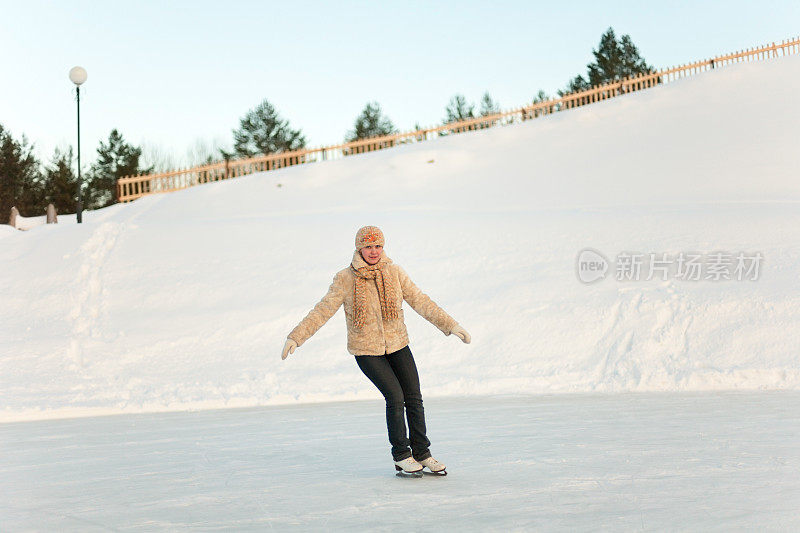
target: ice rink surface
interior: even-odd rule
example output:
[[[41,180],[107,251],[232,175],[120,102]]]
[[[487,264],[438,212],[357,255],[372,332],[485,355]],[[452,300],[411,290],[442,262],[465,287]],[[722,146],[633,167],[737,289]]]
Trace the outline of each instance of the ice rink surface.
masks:
[[[660,531],[800,530],[800,392],[757,392],[585,394],[540,396],[503,396],[425,399],[425,406],[432,453],[448,465],[448,477],[396,478],[387,440],[382,400],[206,411],[124,415],[0,424],[0,531],[232,531],[301,530],[412,531]]]

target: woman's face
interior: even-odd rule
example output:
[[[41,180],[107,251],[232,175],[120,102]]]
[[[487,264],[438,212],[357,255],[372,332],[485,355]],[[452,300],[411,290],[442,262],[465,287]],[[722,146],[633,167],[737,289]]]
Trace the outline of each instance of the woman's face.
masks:
[[[380,259],[382,252],[382,245],[370,245],[361,248],[360,252],[363,258],[369,265],[373,265],[377,263]]]

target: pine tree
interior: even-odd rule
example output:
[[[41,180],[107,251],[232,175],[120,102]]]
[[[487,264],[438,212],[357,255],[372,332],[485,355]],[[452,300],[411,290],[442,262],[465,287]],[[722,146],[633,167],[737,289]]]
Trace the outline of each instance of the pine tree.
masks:
[[[265,99],[255,108],[249,111],[240,121],[239,129],[233,131],[234,139],[234,152],[240,157],[250,157],[296,150],[306,147],[306,140],[300,130],[295,130],[289,127],[288,121],[281,118],[273,106]]]
[[[640,55],[638,49],[631,40],[630,35],[623,35],[619,43],[621,50],[621,73],[623,77],[628,76],[634,76],[638,74],[648,74],[656,71],[654,68],[646,64],[645,60]]]
[[[589,83],[593,86],[620,80],[624,78],[654,72],[653,68],[648,66],[633,43],[629,35],[623,35],[620,39],[616,38],[613,28],[609,28],[602,36],[597,50],[592,50],[596,61],[587,65]]]
[[[360,114],[356,119],[353,130],[347,134],[346,141],[348,142],[371,137],[389,135],[397,131],[389,118],[382,114],[381,108],[378,102],[369,102],[364,108]]]
[[[499,104],[492,99],[488,91],[484,93],[481,101],[481,105],[480,116],[486,116],[496,114],[501,111]]]
[[[591,87],[590,83],[581,75],[577,75],[576,77],[569,81],[566,88],[562,90],[558,90],[558,95],[562,97],[569,94],[582,91],[587,90]]]
[[[43,173],[45,198],[46,202],[54,205],[58,213],[70,213],[75,211],[78,186],[77,177],[73,169],[73,151],[70,146],[66,151],[55,150],[51,163],[45,169]]]
[[[125,176],[149,173],[153,171],[152,167],[140,167],[140,159],[142,155],[142,149],[126,142],[118,130],[112,129],[108,139],[108,145],[101,140],[97,151],[98,157],[90,169],[87,177],[88,187],[84,193],[84,201],[88,209],[102,208],[117,202],[117,180]]]
[[[646,64],[645,60],[640,55],[638,49],[627,34],[618,39],[613,29],[609,27],[607,31],[602,35],[597,49],[593,49],[594,62],[587,65],[587,78],[579,75],[570,81],[565,89],[559,91],[559,95],[563,96],[570,93],[589,89],[593,86],[616,81],[628,77],[655,72],[654,68]]]
[[[8,224],[11,208],[16,206],[22,216],[37,216],[43,214],[44,202],[40,165],[34,155],[34,147],[28,143],[24,135],[20,142],[15,141],[9,132],[0,123],[0,223]]]
[[[541,103],[546,101],[550,99],[549,95],[543,90],[540,89],[534,98],[533,97],[532,103],[536,104],[537,103]]]
[[[555,105],[551,105],[544,108],[538,108],[532,113],[527,112],[523,111],[522,119],[525,120],[536,117],[551,113],[555,110],[556,106]],[[550,96],[543,90],[540,89],[537,94],[533,98],[531,103],[534,104],[542,103],[550,100]]]
[[[474,116],[474,104],[468,104],[465,97],[461,94],[457,94],[452,97],[446,109],[446,116],[443,123],[447,124],[476,117]]]
[[[614,81],[620,78],[622,63],[622,54],[614,32],[613,28],[609,28],[601,37],[597,50],[593,50],[593,54],[595,58],[595,62],[587,65],[589,85],[594,86],[610,81]]]

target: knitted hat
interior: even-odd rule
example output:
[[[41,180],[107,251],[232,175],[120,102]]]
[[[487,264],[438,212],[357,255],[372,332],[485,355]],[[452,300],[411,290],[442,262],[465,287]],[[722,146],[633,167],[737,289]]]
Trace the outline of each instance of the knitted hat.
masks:
[[[355,246],[357,251],[364,247],[372,245],[379,245],[383,246],[385,241],[382,231],[377,226],[365,226],[358,230],[355,240]]]

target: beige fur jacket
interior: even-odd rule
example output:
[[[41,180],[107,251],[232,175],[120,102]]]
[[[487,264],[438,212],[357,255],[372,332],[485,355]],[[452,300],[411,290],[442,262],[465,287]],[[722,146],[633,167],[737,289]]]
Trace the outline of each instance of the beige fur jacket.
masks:
[[[327,293],[292,331],[287,337],[300,346],[322,327],[337,311],[343,304],[347,328],[347,347],[350,354],[357,355],[382,355],[400,350],[409,343],[402,307],[403,299],[418,313],[438,328],[447,336],[458,323],[444,311],[415,285],[404,270],[390,259],[383,252],[380,261],[385,263],[384,273],[397,289],[395,295],[398,318],[383,321],[377,287],[374,280],[369,280],[367,284],[368,288],[366,318],[363,328],[357,330],[353,325],[353,308],[355,275],[349,266],[336,274]],[[355,252],[352,264],[356,269],[367,265],[359,253]]]

